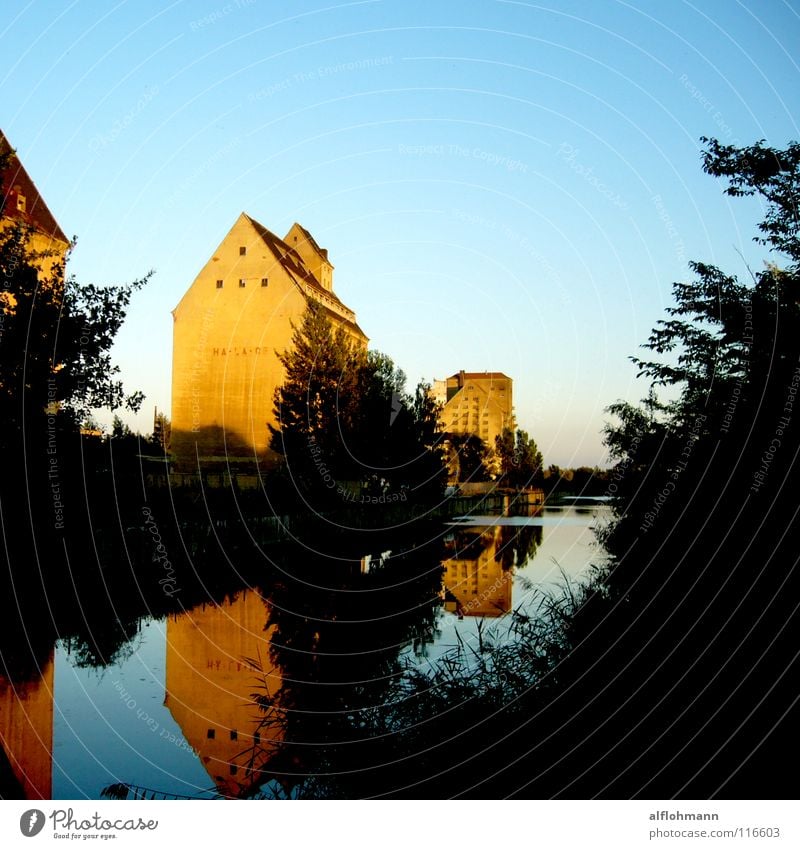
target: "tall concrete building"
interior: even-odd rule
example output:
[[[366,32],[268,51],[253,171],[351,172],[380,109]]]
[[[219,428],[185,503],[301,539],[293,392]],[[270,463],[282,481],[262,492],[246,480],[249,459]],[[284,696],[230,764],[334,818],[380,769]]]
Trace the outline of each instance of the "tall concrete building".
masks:
[[[459,372],[445,379],[434,381],[431,394],[442,404],[439,420],[441,429],[448,434],[464,436],[473,435],[480,437],[490,448],[494,449],[496,437],[502,434],[504,429],[514,427],[512,389],[512,379],[500,372]]]
[[[276,355],[291,348],[293,325],[299,325],[309,300],[321,304],[334,325],[343,327],[356,344],[366,347],[368,340],[356,322],[356,315],[333,292],[333,267],[326,252],[303,227],[295,222],[283,240],[243,212],[210,258],[174,310],[171,445],[176,470],[195,473],[199,468],[235,467],[275,458],[269,448],[269,424],[274,423],[273,406],[274,391],[284,381],[284,370]]]

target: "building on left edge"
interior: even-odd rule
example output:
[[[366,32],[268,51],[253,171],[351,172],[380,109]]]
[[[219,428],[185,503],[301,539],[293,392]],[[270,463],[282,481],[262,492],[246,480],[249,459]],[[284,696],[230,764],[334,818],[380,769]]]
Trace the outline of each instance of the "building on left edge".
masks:
[[[4,229],[15,222],[31,228],[30,241],[30,249],[38,258],[36,263],[40,269],[43,279],[48,278],[54,264],[63,261],[69,246],[69,242],[4,133],[0,129],[0,155],[9,155],[7,165],[2,175],[1,187],[3,203],[0,219],[0,229]]]

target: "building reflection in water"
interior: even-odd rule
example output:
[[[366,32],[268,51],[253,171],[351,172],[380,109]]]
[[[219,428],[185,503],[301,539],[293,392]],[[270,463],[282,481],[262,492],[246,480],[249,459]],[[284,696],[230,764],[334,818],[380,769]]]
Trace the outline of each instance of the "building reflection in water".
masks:
[[[37,679],[19,682],[10,680],[0,675],[0,764],[0,798],[50,799],[52,784],[53,708],[54,658],[52,649]]]
[[[229,602],[205,604],[168,620],[167,636],[165,704],[180,727],[189,745],[195,750],[220,794],[229,797],[243,797],[255,792],[266,777],[266,767],[283,735],[282,723],[265,723],[254,702],[258,697],[273,696],[281,686],[280,672],[270,662],[270,640],[272,629],[265,630],[267,611],[263,598],[256,591],[243,591]]]
[[[511,611],[514,567],[523,565],[533,556],[542,538],[542,528],[538,526],[493,526],[457,527],[446,540],[449,557],[443,561],[444,606],[446,611],[456,613],[461,619],[465,616],[498,617]]]

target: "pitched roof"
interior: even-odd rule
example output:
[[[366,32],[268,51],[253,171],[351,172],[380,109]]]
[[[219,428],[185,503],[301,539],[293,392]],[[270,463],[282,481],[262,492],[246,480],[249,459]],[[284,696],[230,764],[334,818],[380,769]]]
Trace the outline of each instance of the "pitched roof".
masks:
[[[298,252],[279,237],[243,211],[244,216],[252,225],[266,245],[290,276],[297,281],[302,281],[318,295],[320,303],[336,321],[344,323],[364,338],[368,338],[354,320],[348,319],[326,305],[325,301],[329,299],[345,311],[353,313],[333,292],[324,288],[314,275],[308,268]]]
[[[68,240],[59,226],[1,129],[0,131],[0,154],[10,154],[8,166],[2,176],[1,188],[3,200],[3,216],[9,218],[17,218],[34,227],[38,232],[68,244]],[[17,210],[17,199],[20,194],[25,198],[25,212]]]
[[[299,229],[304,238],[313,249],[317,252],[319,256],[333,268],[333,266],[329,259],[327,250],[320,247],[310,232],[305,229],[299,222],[295,222],[289,232],[295,227]]]
[[[463,372],[463,373],[456,373],[448,379],[458,378],[460,374],[465,378],[476,380],[479,379],[506,380],[511,380],[508,376],[501,372]]]

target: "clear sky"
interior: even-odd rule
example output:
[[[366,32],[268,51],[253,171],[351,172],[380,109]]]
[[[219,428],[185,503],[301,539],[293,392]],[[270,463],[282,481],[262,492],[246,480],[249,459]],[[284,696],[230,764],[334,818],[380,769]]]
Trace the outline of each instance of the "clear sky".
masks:
[[[143,414],[125,417],[133,427],[151,430],[153,405],[169,410],[173,308],[242,210],[282,236],[297,219],[330,251],[336,292],[355,312],[373,347],[389,353],[415,382],[469,370],[504,371],[513,378],[517,421],[536,438],[548,464],[602,464],[604,408],[617,398],[638,399],[644,392],[629,361],[669,302],[671,281],[688,278],[687,261],[698,258],[746,276],[745,260],[758,268],[765,255],[751,240],[759,213],[757,203],[724,198],[721,184],[701,172],[699,136],[742,145],[763,137],[776,147],[800,138],[800,3],[795,0],[552,0],[548,2],[397,0],[270,2],[266,0],[122,0],[5,0],[0,25],[0,123],[66,233],[80,238],[70,268],[81,281],[124,282],[155,268],[153,282],[137,296],[115,350],[128,387],[147,393]]]

